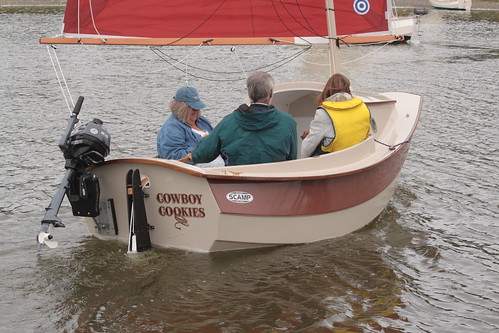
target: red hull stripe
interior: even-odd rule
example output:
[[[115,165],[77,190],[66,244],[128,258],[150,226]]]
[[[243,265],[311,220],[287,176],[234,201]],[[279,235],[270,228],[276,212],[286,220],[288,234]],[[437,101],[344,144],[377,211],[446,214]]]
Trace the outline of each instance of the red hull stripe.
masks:
[[[287,216],[316,214],[332,212],[348,208],[362,203],[376,196],[389,186],[395,179],[401,169],[408,152],[408,145],[403,145],[387,159],[375,166],[354,174],[315,180],[298,180],[277,182],[273,181],[234,181],[222,179],[208,179],[212,191],[222,213],[271,216]],[[227,199],[228,193],[246,193],[251,195],[252,201],[244,203],[232,202]]]

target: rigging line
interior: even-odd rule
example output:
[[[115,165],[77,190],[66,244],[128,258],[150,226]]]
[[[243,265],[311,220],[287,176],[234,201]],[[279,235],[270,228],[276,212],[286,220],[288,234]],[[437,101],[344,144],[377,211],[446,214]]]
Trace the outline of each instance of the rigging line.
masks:
[[[395,150],[397,147],[407,143],[409,143],[412,141],[410,140],[406,140],[396,144],[392,145],[387,144],[380,141],[376,139],[374,139],[374,141],[380,144],[389,148],[389,150]]]
[[[60,72],[63,79],[64,85],[66,89],[67,94],[69,97],[69,99],[71,102],[72,107],[74,108],[75,105],[73,101],[74,101],[71,95],[71,93],[68,85],[64,75],[64,71],[63,71],[58,58],[55,48],[53,48],[54,57],[55,57],[57,61],[56,62],[58,66]]]
[[[310,22],[306,16],[305,16],[303,12],[302,7],[298,1],[299,0],[296,0],[296,4],[299,10],[302,17],[307,23],[307,24],[310,28],[310,32],[311,31],[317,35],[315,36],[319,36],[320,34],[316,31],[315,30],[310,23]]]
[[[387,42],[375,50],[365,55],[355,59],[349,61],[341,62],[340,65],[348,64],[354,62],[358,61],[373,54],[373,53],[377,52],[387,45],[391,44],[391,42]],[[304,62],[312,65],[323,66],[329,66],[329,64],[318,63],[312,62],[305,60],[303,60]]]
[[[327,63],[318,63],[312,62],[305,60],[303,60],[303,62],[311,65],[322,66],[329,66],[329,64]]]
[[[295,17],[290,11],[286,5],[282,0],[279,0],[279,2],[282,6],[286,12],[296,23],[309,32],[313,35],[318,36],[318,34],[304,25],[297,19]],[[295,34],[295,33],[291,31],[281,18],[277,12],[276,6],[274,5],[273,5],[276,12],[281,22],[285,25],[287,29],[297,37],[300,37]],[[301,8],[299,8],[301,14],[303,18],[305,18],[302,11],[301,12]],[[274,4],[274,1],[271,2]],[[299,4],[296,5],[299,7]],[[309,23],[308,20],[307,23]]]
[[[249,71],[258,70],[278,64],[284,62],[289,62],[288,59],[292,60],[297,57],[306,52],[312,47],[311,43],[310,45],[303,46],[306,48],[300,50],[294,54],[289,57],[282,59],[270,64],[256,68],[252,70],[247,70]],[[177,60],[164,52],[157,48],[151,48],[156,55],[166,62],[170,64],[172,63],[165,57],[167,57],[176,62],[181,63],[181,60]],[[202,71],[215,74],[225,74],[229,75],[238,74],[241,72],[228,71],[224,72],[212,70],[207,69],[190,65],[191,68]],[[169,67],[175,67],[173,64]],[[163,55],[164,57],[160,56],[159,53]]]
[[[348,61],[339,63],[342,65],[351,63],[362,59],[371,55],[376,52],[377,52],[386,46],[392,43],[390,42],[386,42],[385,44],[380,47],[369,53],[356,59],[355,59]]]
[[[97,28],[95,23],[93,11],[92,0],[89,0],[90,16],[91,14],[92,23],[95,30],[96,31],[98,36],[102,36],[101,35]]]
[[[173,41],[162,46],[167,46],[176,43],[189,36],[202,26],[212,18],[220,9],[224,4],[226,1],[227,0],[223,0],[213,12],[202,22],[196,27],[194,28],[189,32],[185,34],[183,35],[185,36],[180,37]]]
[[[68,101],[68,97],[65,92],[60,78],[58,73],[57,68],[54,62],[54,60],[50,51],[50,47],[51,46],[47,45],[46,46],[49,56],[50,60],[52,64],[57,80],[63,96],[64,98],[69,111],[71,114],[71,109],[70,105]],[[74,108],[74,103],[73,106]]]
[[[275,4],[274,5],[274,1],[271,1],[274,8],[274,10],[278,18],[283,25],[287,30],[289,32],[294,36],[299,39],[304,40],[302,41],[308,42],[307,40],[302,37],[298,36],[295,32],[290,29],[283,19],[279,14]],[[294,20],[306,30],[308,31],[317,37],[321,37],[323,38],[325,37],[318,34],[317,34],[313,31],[311,31],[308,29],[295,19]],[[286,7],[282,2],[282,0],[280,1],[284,8],[286,9]],[[286,10],[291,17],[294,18],[294,16],[289,13],[290,12]]]
[[[189,58],[197,51],[198,51],[201,46],[203,46],[203,43],[202,43],[196,48],[194,48],[194,50],[188,54],[183,58],[179,60],[177,60],[172,57],[168,56],[170,59],[175,60],[176,63],[180,63],[183,64],[183,61]],[[164,68],[151,72],[154,73],[158,73],[173,67],[177,68],[175,65],[169,62],[167,62],[171,65],[168,67]],[[150,47],[151,50],[157,55],[159,54],[156,52],[160,52],[162,54],[164,54],[159,48],[155,47]]]
[[[240,66],[243,73],[246,78],[248,77],[246,71],[245,73],[244,67],[237,53],[236,46],[233,46],[231,49],[231,51],[235,54]]]
[[[257,70],[259,70],[273,66],[276,66],[271,69],[272,70],[274,70],[285,65],[286,64],[292,61],[303,54],[311,49],[311,46],[307,47],[307,48],[300,51],[289,57],[275,62],[271,64],[266,65],[259,68],[254,69]]]
[[[202,80],[214,82],[233,82],[237,81],[244,80],[244,78],[230,79],[217,79],[209,78],[197,75],[190,73],[185,73],[191,77]]]
[[[292,57],[291,59],[291,57],[285,62],[280,63],[282,64],[275,63],[271,65],[275,65],[276,66],[268,70],[271,71],[276,70],[276,69],[281,67],[288,63],[289,63],[295,59],[302,54],[297,54]],[[303,53],[307,51],[308,51],[308,49],[301,52]],[[269,65],[264,68],[271,66]]]
[[[79,40],[80,38],[80,0],[78,0],[78,4],[77,7],[78,5],[77,16],[77,35]]]
[[[312,35],[317,36],[323,37],[313,29],[310,23],[304,15],[300,5],[297,0],[295,0],[296,4],[297,7],[302,17],[307,23],[309,27],[306,26],[299,21],[301,20],[296,19],[294,15],[292,15],[292,14],[286,5],[283,1],[284,0],[279,0],[279,1],[285,10],[293,20],[303,28],[312,34]]]
[[[280,60],[274,63],[252,69],[251,71],[255,71],[270,68],[268,71],[272,71],[280,67],[281,67],[290,62],[302,54],[310,49],[310,47],[300,51],[292,56],[285,59]],[[198,76],[200,75],[188,74],[191,76],[200,79],[216,82],[238,81],[241,79],[214,79],[206,77]],[[172,66],[178,70],[183,72],[183,70],[172,63]],[[163,57],[161,55],[157,54],[160,58],[169,63],[169,61]],[[233,72],[227,73],[221,73],[224,74],[238,74],[241,72]],[[216,74],[220,74],[220,72],[209,71]],[[193,66],[189,66],[192,68],[200,69]]]
[[[170,63],[172,68],[173,67],[181,72],[184,72],[185,74],[198,79],[215,82],[233,82],[241,80],[240,78],[236,79],[215,79],[204,77],[187,72],[182,69],[175,64],[171,64],[158,49],[155,49],[151,48],[159,58],[163,60],[168,63]],[[195,67],[191,66],[189,66],[193,68]],[[236,73],[239,74],[239,72]],[[154,51],[159,51],[157,52]]]
[[[123,67],[117,66],[112,62],[102,56],[102,54],[100,50],[93,53],[100,59],[100,63],[98,64],[105,63],[109,68],[113,68],[116,69],[118,73],[119,72],[127,74],[141,75],[146,74],[154,74],[157,72],[151,72],[132,70],[128,70]],[[90,45],[84,44],[81,40],[78,44],[82,47],[89,49],[88,46]],[[104,47],[107,49],[111,49],[112,47],[111,45]],[[141,46],[135,49],[139,49],[144,48]]]
[[[237,80],[231,79],[219,79],[217,80],[192,74],[183,69],[178,65],[173,63],[171,63],[161,54],[155,52],[158,57],[172,66],[169,67],[172,67],[187,75],[195,78],[204,80],[217,82],[228,81],[235,81]],[[188,64],[184,63],[178,63],[181,65],[189,66]],[[189,67],[193,68],[195,67],[191,66]]]
[[[152,51],[161,59],[171,65],[171,66],[168,67],[164,69],[158,70],[158,72],[173,67],[178,68],[170,61],[171,60],[175,63],[184,64],[183,61],[188,57],[178,60],[167,54],[156,48],[151,48]],[[225,74],[238,74],[241,72],[223,72],[212,70],[202,68],[191,65],[189,65],[191,68],[210,73],[218,74],[222,73]],[[162,56],[158,55],[161,54]],[[167,58],[171,59],[169,60]]]

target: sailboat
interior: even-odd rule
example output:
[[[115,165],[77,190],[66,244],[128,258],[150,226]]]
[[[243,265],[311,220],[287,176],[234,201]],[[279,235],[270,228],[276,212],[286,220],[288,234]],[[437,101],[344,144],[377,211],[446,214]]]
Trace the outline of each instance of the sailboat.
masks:
[[[335,5],[337,33],[340,43],[347,44],[366,44],[395,43],[406,42],[411,39],[419,20],[417,15],[407,16],[399,16],[395,5],[393,1],[386,1],[337,1]],[[380,29],[379,31],[371,32],[364,32],[351,27],[355,25],[346,13],[351,12],[352,6],[356,14],[361,15],[366,10],[379,12],[378,17],[382,17],[381,13],[385,13],[388,26],[387,30]]]
[[[203,168],[173,160],[151,157],[116,158],[108,159],[110,135],[98,120],[75,127],[83,101],[82,96],[77,102],[59,145],[66,159],[66,175],[46,211],[38,239],[39,245],[56,246],[52,226],[63,226],[57,214],[64,197],[69,199],[74,215],[85,217],[89,231],[99,239],[124,242],[131,252],[146,250],[152,247],[175,248],[201,252],[209,252],[314,242],[349,234],[367,225],[385,209],[395,190],[397,178],[408,154],[411,139],[418,123],[422,106],[422,97],[416,94],[401,92],[370,93],[354,92],[355,96],[362,98],[369,108],[377,126],[365,141],[344,150],[319,156],[275,163]],[[326,40],[329,46],[331,73],[338,72],[336,29],[349,33],[344,24],[367,33],[388,30],[385,12],[374,11],[379,0],[338,1],[335,5],[332,0],[275,1],[269,0],[204,0],[202,4],[180,0],[161,1],[157,0],[67,0],[63,36],[39,39],[42,44],[159,45],[170,47],[189,45],[212,47],[219,45],[280,45],[312,43]],[[316,110],[315,99],[324,87],[324,82],[302,81],[276,85],[271,103],[279,109],[293,116],[297,123],[297,136],[308,128]],[[335,24],[337,8],[342,8],[350,18]],[[354,4],[364,9],[358,14]]]
[[[435,8],[437,9],[452,10],[471,10],[472,2],[472,0],[430,0],[431,5]]]

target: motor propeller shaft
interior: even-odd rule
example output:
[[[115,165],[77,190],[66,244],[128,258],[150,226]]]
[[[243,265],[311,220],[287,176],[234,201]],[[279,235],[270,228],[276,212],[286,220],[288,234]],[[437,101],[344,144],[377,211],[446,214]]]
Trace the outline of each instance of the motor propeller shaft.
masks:
[[[53,239],[52,230],[53,232],[54,225],[50,223],[43,223],[40,231],[37,237],[37,246],[38,252],[41,248],[42,244],[44,244],[48,247],[51,248],[55,248],[58,246],[58,242],[54,240]]]

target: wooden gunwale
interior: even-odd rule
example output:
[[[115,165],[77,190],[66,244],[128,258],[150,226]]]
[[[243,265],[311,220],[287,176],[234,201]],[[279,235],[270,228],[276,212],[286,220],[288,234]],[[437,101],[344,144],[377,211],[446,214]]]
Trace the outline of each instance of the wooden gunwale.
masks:
[[[98,165],[99,166],[122,163],[135,163],[153,165],[164,167],[200,178],[224,180],[263,182],[280,182],[306,180],[316,180],[334,178],[361,173],[365,171],[376,167],[383,163],[384,161],[397,155],[400,148],[397,148],[394,152],[378,162],[365,167],[346,172],[325,175],[309,176],[256,176],[252,175],[246,176],[238,174],[244,172],[235,172],[231,175],[230,167],[225,167],[227,170],[227,174],[208,174],[168,163],[167,160],[156,158],[123,158],[110,160]],[[286,161],[278,163],[284,163],[292,161]]]

